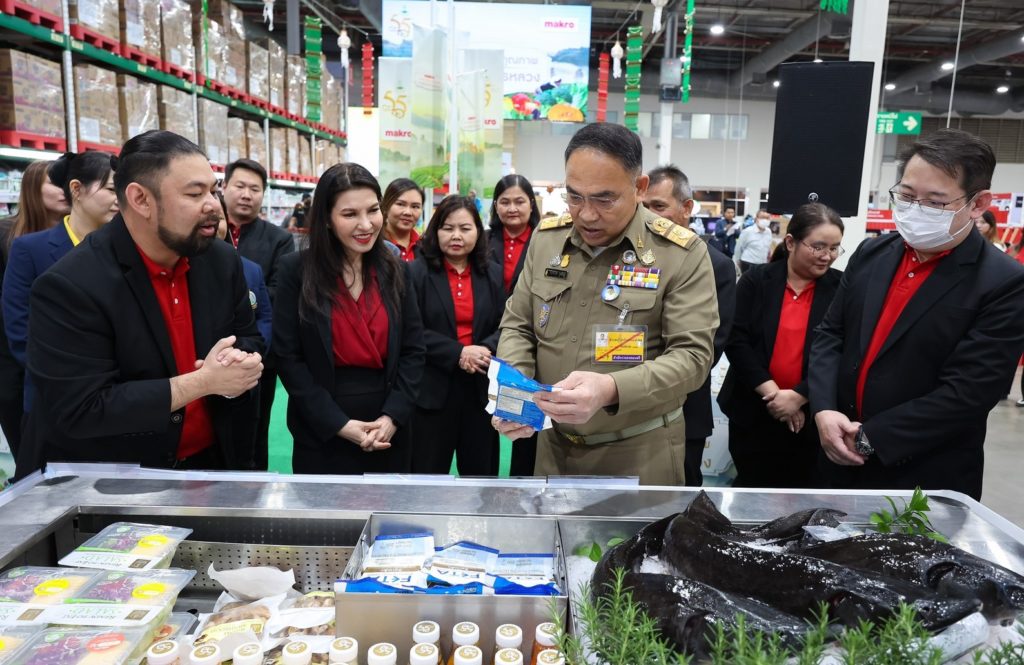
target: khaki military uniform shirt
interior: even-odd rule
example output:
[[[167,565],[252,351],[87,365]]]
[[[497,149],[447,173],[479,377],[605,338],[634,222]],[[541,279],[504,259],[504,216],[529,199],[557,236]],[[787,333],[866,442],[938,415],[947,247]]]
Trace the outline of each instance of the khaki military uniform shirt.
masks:
[[[555,425],[562,434],[590,435],[617,432],[664,415],[682,406],[686,395],[703,385],[713,362],[713,337],[719,321],[714,275],[706,246],[695,234],[639,206],[624,232],[605,248],[589,248],[574,229],[569,215],[542,221],[531,240],[520,279],[506,305],[497,356],[543,383],[556,384],[576,369],[611,374],[618,390],[619,404],[599,411],[583,425]],[[647,325],[645,362],[638,365],[595,364],[595,324],[615,324],[628,303],[624,325]],[[661,269],[658,289],[623,287],[615,301],[601,300],[611,266],[623,264],[623,253],[630,249],[640,256],[649,251],[655,255],[651,266]],[[551,266],[553,257],[561,257],[563,266]]]

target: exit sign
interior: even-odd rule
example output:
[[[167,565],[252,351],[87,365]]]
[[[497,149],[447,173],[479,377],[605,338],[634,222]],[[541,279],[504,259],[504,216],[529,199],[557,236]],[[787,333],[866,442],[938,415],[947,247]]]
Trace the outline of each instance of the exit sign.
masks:
[[[900,112],[878,112],[877,117],[876,134],[890,134],[917,135],[921,133],[921,121],[922,117],[920,113]]]

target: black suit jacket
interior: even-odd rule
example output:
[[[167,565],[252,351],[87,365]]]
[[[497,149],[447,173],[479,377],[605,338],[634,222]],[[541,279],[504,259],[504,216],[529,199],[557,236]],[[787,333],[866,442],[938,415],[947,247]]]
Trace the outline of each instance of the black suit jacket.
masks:
[[[7,403],[17,404],[20,409],[23,392],[24,371],[11,352],[2,319],[2,312],[0,312],[0,404]],[[0,291],[3,284],[3,275],[6,269],[8,257],[8,242],[17,218],[13,217],[0,219]]]
[[[503,280],[504,272],[504,231],[502,227],[492,228],[488,230],[488,244],[489,256],[491,260],[501,267],[502,285],[504,290],[504,284]],[[514,289],[523,267],[529,243],[524,247],[514,271],[508,294]],[[530,241],[533,239],[534,228],[531,232]]]
[[[272,352],[276,358],[279,375],[289,395],[287,416],[289,427],[296,438],[309,437],[308,443],[331,441],[350,419],[334,400],[335,374],[330,315],[316,315],[313,320],[300,319],[299,310],[303,265],[308,249],[284,257],[281,262],[277,301],[274,306]],[[405,267],[407,284],[399,313],[387,306],[389,325],[385,371],[389,394],[381,410],[399,426],[408,425],[415,407],[424,365],[423,329],[413,289],[408,286],[408,272]]]
[[[788,275],[787,261],[777,261],[751,268],[740,279],[737,289],[736,309],[733,328],[725,350],[731,363],[717,401],[730,419],[754,425],[769,415],[762,399],[754,390],[757,386],[771,379],[769,367],[774,347]],[[816,328],[824,318],[840,284],[842,273],[833,268],[816,281],[804,344],[802,374],[803,379],[793,390],[808,398],[809,392],[807,380],[809,359]]]
[[[241,227],[237,249],[240,255],[260,265],[272,304],[275,300],[280,262],[285,255],[294,252],[295,246],[292,234],[286,230],[261,218],[255,220]]]
[[[457,339],[454,306],[446,271],[432,269],[421,256],[409,265],[424,329],[423,337],[426,347],[426,365],[417,406],[429,409],[440,409],[448,398],[450,380],[454,372],[462,373],[458,363],[463,346]],[[473,293],[473,343],[485,346],[495,353],[500,332],[499,328],[506,298],[501,267],[489,261],[484,275],[471,268],[471,278]],[[485,375],[476,374],[480,380],[482,400],[486,397],[487,380]]]
[[[185,410],[169,411],[171,391],[169,378],[179,374],[165,323],[144,263],[120,214],[106,226],[90,234],[82,243],[35,280],[31,293],[27,368],[38,390],[33,415],[38,427],[37,441],[23,443],[23,449],[35,445],[34,461],[88,461],[131,462],[165,468],[175,461]],[[237,335],[236,348],[261,353],[265,347],[256,326],[241,263],[231,247],[215,241],[207,252],[191,258],[187,276],[197,359],[204,358],[219,339]],[[233,400],[217,396],[208,397],[218,448],[228,469],[251,469],[257,399],[253,391]],[[25,473],[19,452],[19,476]]]
[[[1024,268],[972,229],[966,239],[943,259],[907,305],[869,370],[864,390],[863,414],[856,412],[856,387],[859,370],[905,247],[901,236],[893,234],[865,241],[851,259],[829,313],[820,326],[812,348],[810,382],[812,412],[835,410],[862,424],[875,453],[864,467],[847,469],[825,462],[836,486],[854,483],[866,487],[952,489],[980,498],[984,463],[983,451],[988,413],[1004,395],[1024,347]]]
[[[736,303],[736,268],[732,260],[713,246],[708,245],[708,252],[714,270],[720,322],[714,338],[714,358],[712,367],[716,364],[724,351],[732,326]],[[711,400],[711,381],[710,374],[701,387],[688,395],[683,407],[687,439],[705,439],[713,434],[713,416]]]

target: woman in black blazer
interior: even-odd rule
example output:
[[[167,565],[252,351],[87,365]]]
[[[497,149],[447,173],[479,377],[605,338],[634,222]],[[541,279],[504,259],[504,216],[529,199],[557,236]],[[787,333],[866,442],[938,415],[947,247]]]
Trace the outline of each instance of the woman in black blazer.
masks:
[[[488,244],[491,260],[500,267],[506,297],[511,294],[522,270],[527,250],[533,231],[540,220],[540,211],[532,185],[524,176],[510,173],[499,180],[494,189],[488,236]],[[512,477],[533,475],[536,452],[537,434],[516,441],[512,445],[510,472]]]
[[[737,287],[735,318],[725,353],[731,363],[717,401],[729,419],[729,448],[738,473],[734,487],[816,487],[815,468],[820,447],[816,427],[808,414],[807,363],[814,331],[825,315],[839,284],[841,273],[830,267],[843,251],[841,244],[844,226],[837,212],[821,204],[802,205],[789,221],[786,237],[776,250],[771,262],[751,269],[742,276]]]
[[[499,442],[485,409],[487,398],[487,370],[498,341],[500,323],[506,299],[500,266],[488,260],[482,222],[473,201],[467,197],[449,196],[436,208],[419,245],[420,256],[411,264],[410,273],[423,323],[427,359],[414,421],[417,438],[413,461],[414,473],[448,474],[455,452],[459,475],[494,476],[498,474]]]
[[[410,426],[424,363],[421,320],[405,266],[386,247],[381,231],[384,222],[380,206],[381,192],[378,182],[363,166],[344,162],[329,168],[320,178],[305,222],[309,232],[309,249],[282,258],[274,310],[272,349],[277,358],[281,379],[289,395],[287,421],[294,439],[293,468],[295,473],[359,474],[366,472],[404,473],[411,471],[412,447]]]

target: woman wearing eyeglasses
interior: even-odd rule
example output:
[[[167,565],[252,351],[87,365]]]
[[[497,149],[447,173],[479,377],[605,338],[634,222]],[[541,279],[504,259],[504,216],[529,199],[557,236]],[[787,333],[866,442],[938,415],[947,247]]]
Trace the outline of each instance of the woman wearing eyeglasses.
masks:
[[[824,317],[840,282],[841,272],[830,267],[842,253],[843,223],[837,212],[822,204],[801,205],[789,221],[787,233],[769,263],[746,270],[737,286],[735,319],[725,353],[731,363],[717,401],[729,419],[729,448],[738,473],[734,487],[815,487],[815,469],[820,446],[817,431],[807,409],[807,362],[814,330]]]

